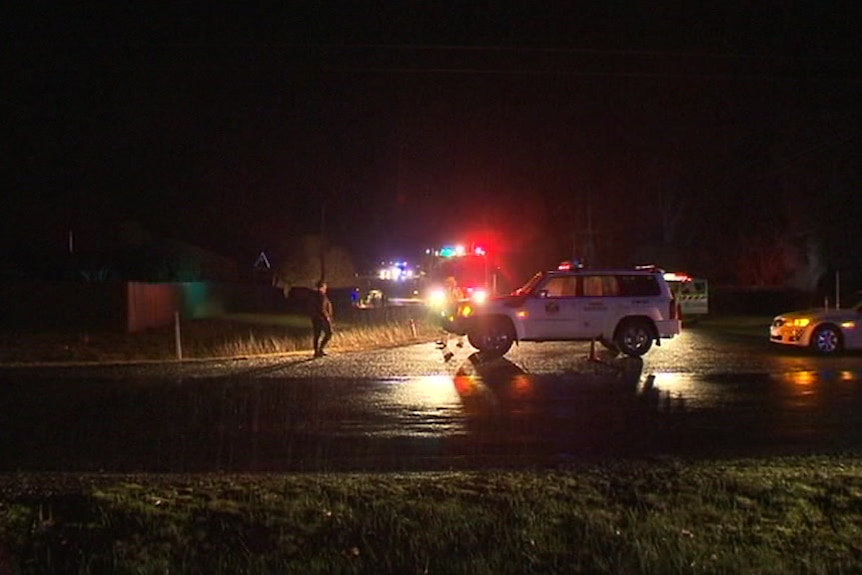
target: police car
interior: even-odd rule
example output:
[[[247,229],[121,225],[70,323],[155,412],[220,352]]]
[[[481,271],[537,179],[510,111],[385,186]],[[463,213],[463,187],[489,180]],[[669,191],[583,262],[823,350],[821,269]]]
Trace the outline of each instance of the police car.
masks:
[[[507,353],[515,342],[574,341],[598,341],[627,355],[637,357],[646,353],[655,342],[659,346],[662,339],[675,337],[681,330],[679,306],[660,269],[652,267],[643,268],[598,270],[573,267],[563,264],[558,269],[536,273],[526,284],[509,295],[489,298],[484,303],[464,302],[459,307],[456,315],[446,329],[459,335],[466,335],[470,343],[486,357],[498,357]]]
[[[862,349],[862,302],[851,308],[841,308],[837,309],[819,308],[784,313],[774,318],[770,327],[770,339],[772,343],[808,348],[820,354],[829,355],[852,349],[857,350]]]

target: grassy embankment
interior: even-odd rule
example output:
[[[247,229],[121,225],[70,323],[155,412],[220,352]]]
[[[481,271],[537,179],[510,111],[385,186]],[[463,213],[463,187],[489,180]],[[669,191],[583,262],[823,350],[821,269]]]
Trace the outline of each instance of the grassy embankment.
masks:
[[[862,573],[862,462],[857,458],[807,458],[725,462],[625,462],[560,470],[455,472],[388,474],[225,476],[94,476],[82,477],[0,476],[0,538],[8,555],[5,573],[261,573],[462,573],[466,574],[549,573],[629,574],[721,573],[832,574]]]
[[[36,333],[0,333],[0,362],[111,362],[120,361],[177,360],[176,327],[172,325],[134,333],[80,332]],[[179,331],[180,351],[183,359],[213,358],[280,354],[310,351],[312,346],[309,319],[296,315],[233,314],[217,318],[181,322]],[[341,322],[336,321],[333,338],[328,348],[333,351],[345,351],[432,340],[439,329],[430,321],[417,321],[412,326],[406,321],[395,321],[372,324]]]

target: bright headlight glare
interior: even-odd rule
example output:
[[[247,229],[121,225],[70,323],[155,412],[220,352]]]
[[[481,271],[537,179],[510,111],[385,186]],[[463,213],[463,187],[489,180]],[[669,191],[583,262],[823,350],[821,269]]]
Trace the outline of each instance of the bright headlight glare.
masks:
[[[464,305],[460,310],[460,315],[463,317],[469,317],[473,312],[473,308],[469,305]]]
[[[446,301],[446,296],[444,291],[436,289],[429,293],[428,297],[429,303],[433,306],[441,307]]]
[[[475,290],[472,295],[472,299],[478,304],[480,304],[486,301],[488,296],[487,291],[481,289]]]
[[[790,324],[791,326],[803,328],[809,325],[811,320],[808,318],[798,318],[791,321]]]

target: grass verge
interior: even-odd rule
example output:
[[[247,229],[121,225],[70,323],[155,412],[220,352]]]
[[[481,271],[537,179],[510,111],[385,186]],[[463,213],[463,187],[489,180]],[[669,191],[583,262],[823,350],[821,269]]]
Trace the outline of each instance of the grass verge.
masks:
[[[83,333],[0,333],[0,363],[105,362],[177,360],[176,332],[173,325],[132,333],[89,332]],[[234,314],[217,318],[183,321],[180,327],[180,344],[182,359],[190,359],[268,355],[307,351],[312,349],[311,325],[306,317],[293,315]],[[336,351],[348,351],[431,340],[439,329],[432,322],[418,321],[411,324],[405,321],[390,321],[371,324],[335,323],[333,339],[327,348]]]
[[[830,574],[862,572],[862,460],[854,457],[811,457],[803,458],[717,462],[627,462],[549,471],[494,471],[391,474],[223,476],[0,476],[0,534],[9,573],[459,573],[482,574],[533,573],[782,573]]]

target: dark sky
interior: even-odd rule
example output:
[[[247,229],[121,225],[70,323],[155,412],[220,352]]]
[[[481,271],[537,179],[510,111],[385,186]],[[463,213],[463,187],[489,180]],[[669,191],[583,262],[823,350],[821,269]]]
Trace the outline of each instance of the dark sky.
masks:
[[[118,222],[135,221],[149,230],[240,257],[283,244],[286,236],[319,230],[324,205],[327,233],[362,260],[410,253],[451,240],[480,236],[509,245],[544,243],[565,250],[590,220],[607,253],[620,257],[634,244],[661,240],[668,201],[685,205],[685,227],[720,235],[737,226],[758,226],[775,197],[795,197],[780,217],[796,225],[810,197],[840,191],[834,203],[862,212],[857,195],[834,181],[845,173],[859,183],[859,134],[862,127],[862,45],[854,3],[814,3],[804,10],[785,2],[718,3],[706,2],[594,2],[524,3],[486,2],[287,2],[283,8],[257,11],[244,7],[195,9],[174,2],[157,9],[148,3],[116,3],[106,10],[39,3],[3,20],[10,49],[4,54],[4,252],[63,245],[69,229],[97,245]],[[728,207],[750,199],[754,208],[737,211]],[[678,229],[676,241],[703,241]]]

